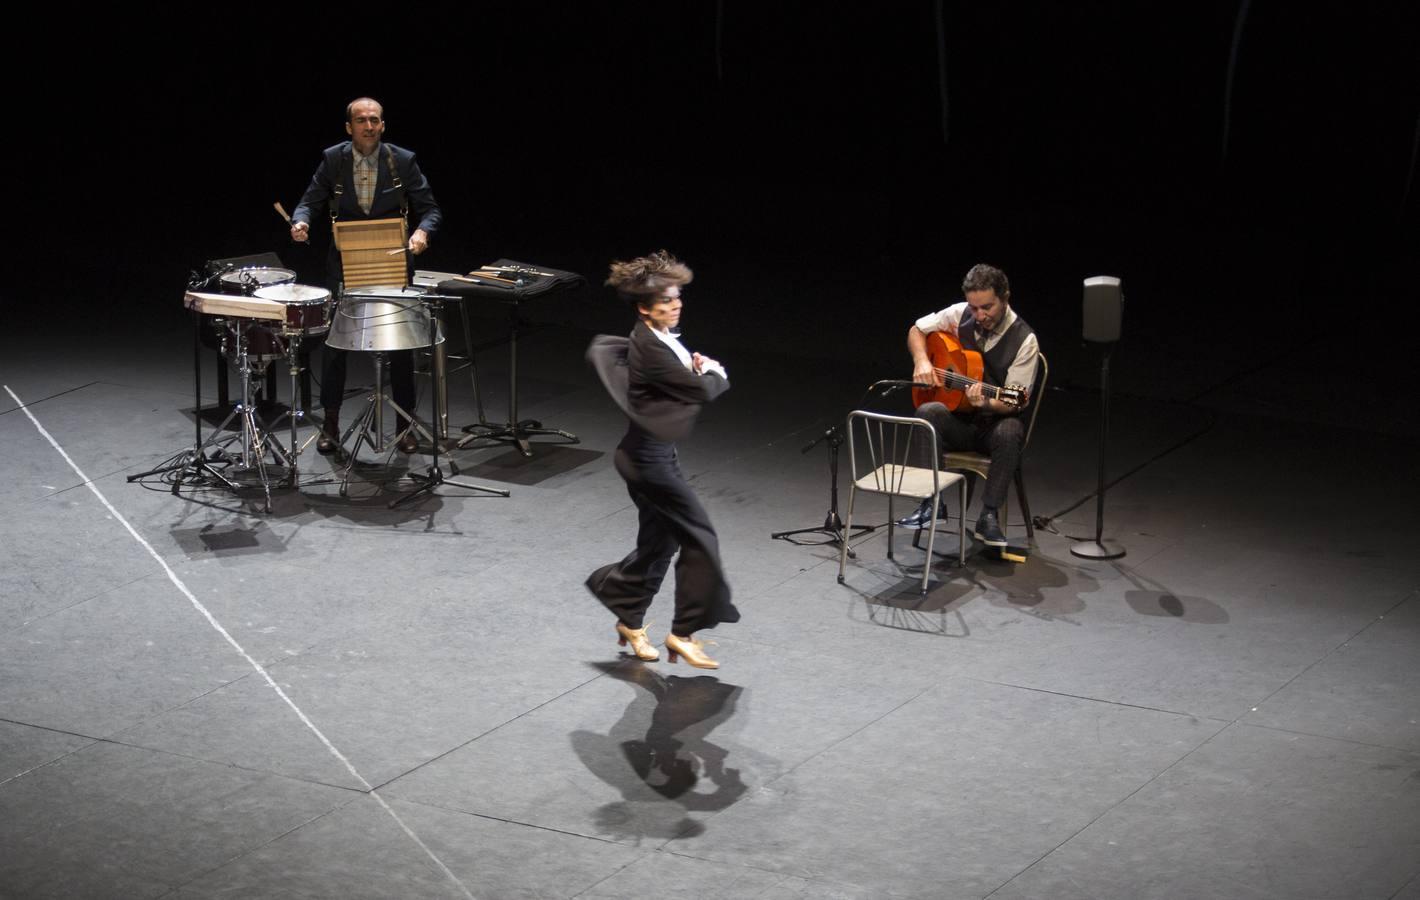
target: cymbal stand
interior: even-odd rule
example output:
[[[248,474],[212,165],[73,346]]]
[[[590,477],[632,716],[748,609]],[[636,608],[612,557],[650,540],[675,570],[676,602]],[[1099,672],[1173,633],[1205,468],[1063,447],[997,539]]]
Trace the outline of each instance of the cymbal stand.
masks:
[[[440,461],[441,443],[440,438],[432,438],[432,462],[425,474],[411,472],[409,477],[420,486],[387,504],[391,509],[414,500],[424,495],[433,493],[438,486],[447,485],[489,493],[504,497],[510,496],[510,491],[455,480],[444,476]],[[457,299],[426,293],[421,298],[430,309],[429,322],[429,343],[431,350],[436,348],[442,320],[442,304],[445,299]],[[446,380],[436,374],[431,380],[433,388],[431,393],[434,421],[438,423],[442,412],[446,410]],[[453,474],[458,474],[457,468],[451,460],[450,469]],[[412,416],[405,415],[413,428],[415,421]]]

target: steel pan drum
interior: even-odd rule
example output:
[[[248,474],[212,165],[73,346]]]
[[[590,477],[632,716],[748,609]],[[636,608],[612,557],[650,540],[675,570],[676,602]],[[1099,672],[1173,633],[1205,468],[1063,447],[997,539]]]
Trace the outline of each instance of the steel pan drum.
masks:
[[[422,289],[392,287],[388,288],[368,288],[347,292],[342,296],[332,321],[326,341],[327,346],[337,349],[357,351],[394,351],[429,347],[430,313],[421,300]],[[441,329],[436,335],[435,344],[443,343],[444,337]]]

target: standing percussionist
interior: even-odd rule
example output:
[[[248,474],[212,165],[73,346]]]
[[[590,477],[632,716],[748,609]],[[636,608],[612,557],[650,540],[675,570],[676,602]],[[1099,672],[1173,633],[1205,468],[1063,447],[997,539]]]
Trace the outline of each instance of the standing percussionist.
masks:
[[[692,666],[710,669],[719,667],[692,635],[697,631],[740,620],[720,564],[718,538],[705,510],[681,473],[675,441],[687,436],[701,407],[729,389],[726,370],[715,360],[687,350],[675,335],[682,307],[681,288],[693,278],[690,268],[663,250],[648,256],[612,264],[607,282],[634,310],[638,319],[629,338],[597,336],[587,356],[630,421],[613,460],[638,511],[639,525],[635,549],[620,562],[598,568],[588,578],[585,585],[615,616],[619,642],[644,661],[660,658],[647,635],[644,617],[677,552],[674,618],[665,642],[672,663],[681,656]]]
[[[928,335],[942,330],[956,336],[964,349],[981,353],[985,383],[999,387],[1016,386],[1028,391],[1034,383],[1039,349],[1033,329],[1011,308],[1009,282],[1003,271],[983,263],[971,267],[961,284],[965,300],[919,319],[908,331],[907,344],[913,360],[913,381],[941,386],[944,382],[929,358]],[[1018,406],[985,395],[979,382],[964,390],[968,408],[963,414],[953,413],[941,402],[922,403],[915,414],[933,424],[942,450],[972,450],[990,455],[991,463],[982,498],[982,508],[973,533],[984,545],[996,547],[1007,547],[998,514],[1019,465],[1026,430],[1019,414],[1031,400],[1027,392]],[[898,523],[906,527],[922,528],[931,518],[930,499]]]
[[[348,104],[346,129],[352,140],[327,148],[310,184],[292,216],[291,237],[298,242],[308,241],[311,218],[327,208],[332,221],[367,220],[401,216],[408,222],[411,209],[419,221],[407,242],[408,258],[423,252],[442,221],[441,210],[412,152],[381,140],[385,127],[381,104],[364,96]],[[322,455],[334,452],[339,446],[339,413],[345,386],[347,353],[328,346],[324,348],[320,401],[325,415],[317,449]],[[414,410],[413,352],[408,350],[389,353],[391,386],[395,403],[406,411]],[[337,296],[343,281],[341,258],[332,238],[327,261],[327,284]],[[402,452],[413,453],[418,443],[408,421],[399,416],[396,429],[402,434],[398,447]]]

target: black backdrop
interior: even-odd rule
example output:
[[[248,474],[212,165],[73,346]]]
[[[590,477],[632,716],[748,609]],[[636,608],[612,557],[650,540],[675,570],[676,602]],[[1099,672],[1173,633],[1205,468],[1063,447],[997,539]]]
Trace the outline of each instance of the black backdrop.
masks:
[[[584,271],[596,283],[608,259],[667,246],[696,266],[700,322],[727,341],[757,346],[808,321],[839,336],[791,345],[808,354],[898,353],[907,322],[946,300],[970,263],[987,259],[1006,269],[1038,329],[1077,334],[1079,279],[1097,273],[1125,276],[1133,329],[1174,327],[1184,318],[1210,329],[1288,318],[1308,307],[1411,295],[1419,193],[1416,168],[1420,54],[1403,4],[1322,2],[1039,3],[889,2],[845,5],[699,0],[681,3],[472,3],[453,8],[382,4],[354,25],[337,5],[213,6],[201,11],[43,12],[11,29],[9,171],[19,188],[9,248],[24,261],[5,294],[13,328],[33,324],[34,298],[59,299],[73,319],[104,326],[171,314],[188,270],[210,257],[275,249],[309,281],[319,282],[321,253],[291,246],[271,201],[294,208],[323,147],[342,139],[344,103],[366,93],[384,102],[390,140],[416,150],[446,212],[447,226],[425,263],[455,270],[504,255]],[[619,327],[623,315],[590,289],[585,298],[539,315],[594,327]]]

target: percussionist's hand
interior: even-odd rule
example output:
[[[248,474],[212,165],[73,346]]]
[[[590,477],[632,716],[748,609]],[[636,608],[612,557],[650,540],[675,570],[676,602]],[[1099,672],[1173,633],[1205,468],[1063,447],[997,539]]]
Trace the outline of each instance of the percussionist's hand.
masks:
[[[418,255],[425,251],[428,246],[428,234],[422,229],[416,229],[410,237],[408,243],[408,249],[411,254]]]
[[[309,238],[309,225],[305,222],[293,222],[291,226],[291,237],[294,242],[306,242]]]

